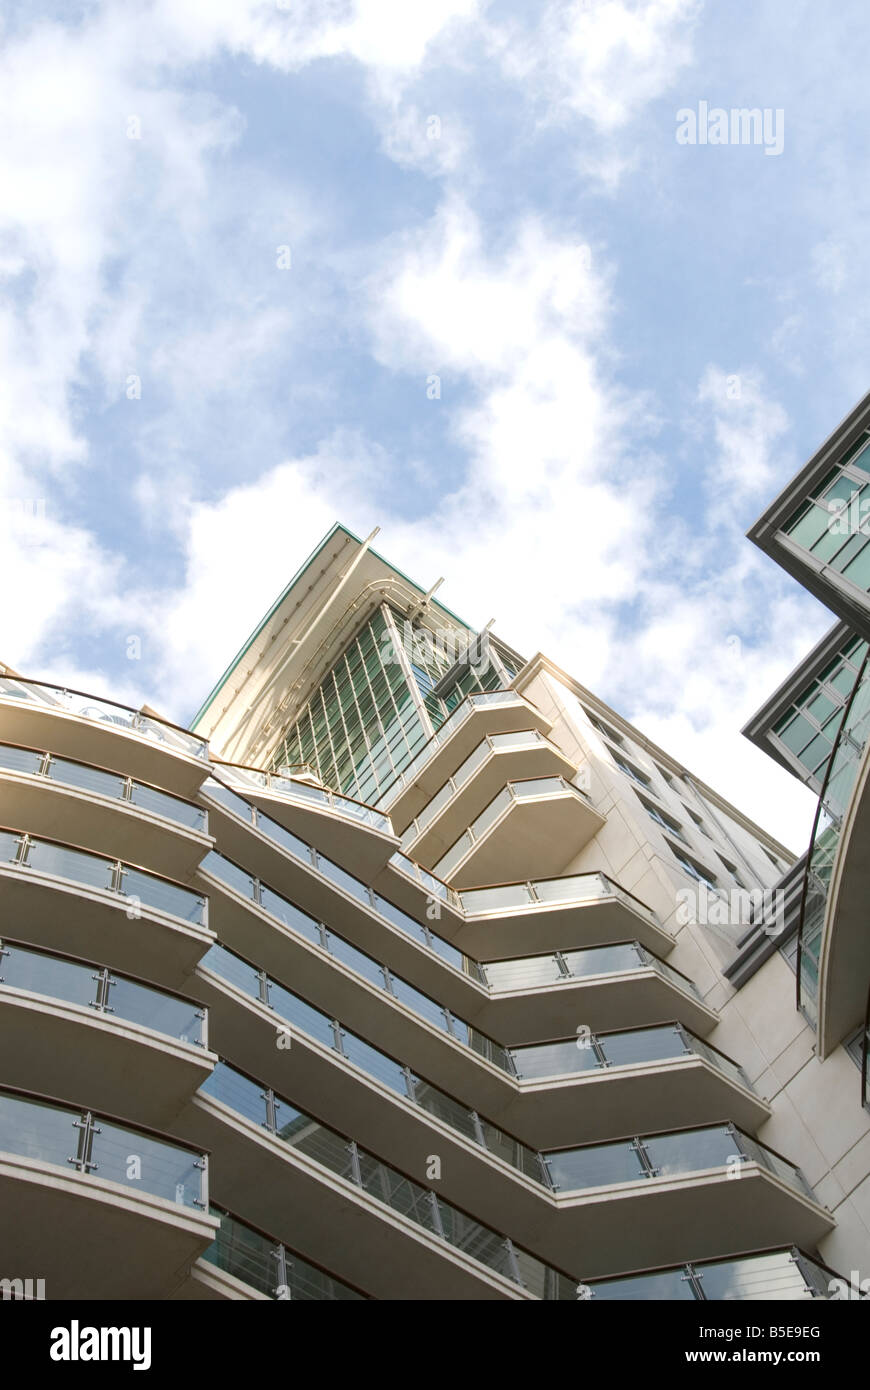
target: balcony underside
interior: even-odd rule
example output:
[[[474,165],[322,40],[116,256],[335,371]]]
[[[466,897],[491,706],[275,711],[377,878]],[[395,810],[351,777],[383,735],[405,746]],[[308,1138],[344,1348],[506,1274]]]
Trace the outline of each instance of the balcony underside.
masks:
[[[518,1286],[459,1251],[341,1177],[332,1174],[274,1136],[209,1097],[198,1097],[176,1126],[177,1131],[213,1148],[212,1184],[214,1200],[231,1208],[245,1221],[270,1231],[274,1238],[292,1246],[300,1255],[333,1271],[335,1275],[381,1300],[524,1300],[530,1297]]]
[[[554,1225],[553,1260],[564,1262],[570,1251],[573,1267],[581,1266],[583,1280],[617,1275],[627,1270],[698,1260],[725,1258],[738,1248],[761,1248],[792,1242],[810,1250],[835,1227],[834,1219],[814,1202],[796,1192],[755,1163],[743,1165],[737,1176],[725,1169],[623,1185],[623,1189],[601,1189],[560,1196]]]
[[[458,726],[455,731],[422,767],[412,782],[392,801],[387,794],[383,809],[391,817],[394,827],[401,833],[445,782],[460,766],[486,735],[535,729],[546,736],[552,727],[551,722],[531,703],[518,696],[516,701],[476,707]]]
[[[853,793],[842,828],[830,884],[819,959],[819,1015],[818,1040],[819,1056],[823,1059],[864,1020],[870,983],[870,930],[868,926],[868,905],[870,901],[870,747],[870,743],[865,750]]]
[[[75,844],[100,854],[134,863],[175,880],[188,881],[202,858],[214,845],[211,837],[146,812],[120,799],[110,799],[45,778],[19,775],[3,770],[0,774],[0,824],[13,825],[32,834]]]
[[[188,1268],[212,1242],[219,1223],[216,1218],[95,1176],[85,1176],[58,1165],[2,1153],[0,1157],[0,1203],[4,1212],[2,1246],[4,1277],[44,1278],[46,1300],[144,1300],[168,1298],[186,1277]]]
[[[581,1018],[594,1033],[655,1024],[664,1019],[676,1019],[697,1035],[706,1036],[718,1022],[717,1015],[686,989],[682,990],[651,968],[639,968],[635,971],[593,977],[566,979],[563,983],[500,992],[491,996],[472,1020],[485,1032],[513,1045],[535,1042],[547,1033],[557,1036],[569,1036]]]
[[[502,884],[511,879],[558,876],[604,824],[604,820],[580,794],[565,790],[555,794],[513,801],[502,816],[469,850],[454,871],[445,876],[456,890]]]
[[[488,1116],[534,1147],[544,1149],[604,1141],[625,1133],[647,1133],[716,1123],[727,1117],[750,1134],[770,1117],[770,1109],[764,1101],[696,1055],[685,1055],[662,1061],[598,1069],[552,1078],[520,1080],[509,1104],[498,1114]]]
[[[676,1182],[676,1199],[665,1183],[634,1183],[629,1201],[606,1190],[593,1201],[584,1195],[554,1197],[544,1185],[530,1180],[509,1164],[492,1158],[468,1136],[438,1120],[297,1033],[286,1050],[276,1048],[276,1016],[263,1004],[234,999],[226,988],[213,988],[209,1008],[226,1052],[234,1062],[279,1092],[291,1093],[296,1104],[352,1134],[361,1145],[422,1182],[430,1154],[437,1153],[443,1162],[439,1194],[498,1230],[504,1230],[543,1259],[571,1270],[576,1264],[578,1250],[590,1259],[594,1245],[598,1271],[618,1272],[628,1266],[633,1252],[645,1263],[658,1264],[677,1257],[678,1245],[662,1243],[661,1212],[695,1220],[695,1204],[712,1198],[697,1198],[698,1183]],[[773,1181],[764,1227],[767,1242],[818,1237],[830,1228],[815,1210],[782,1185]],[[731,1179],[717,1193],[717,1199],[736,1197],[718,1223],[708,1212],[698,1226],[695,1257],[724,1255],[733,1247],[735,1215],[768,1178],[761,1170],[753,1183],[747,1170],[739,1180],[747,1186],[735,1195]],[[516,1095],[516,1084],[505,1078],[477,1108],[498,1124],[506,1100]],[[665,1109],[676,1088],[658,1087],[656,1076],[646,1076],[650,1113],[662,1116],[655,1095],[664,1092]],[[696,1095],[688,1094],[691,1079],[683,1075],[683,1110],[696,1116]],[[750,1207],[740,1239],[749,1243],[760,1228]],[[611,1223],[625,1214],[632,1219],[620,1244]],[[562,1092],[557,1095],[558,1106],[575,1113],[581,1108]],[[707,1108],[721,1118],[717,1105],[734,1100],[732,1095],[707,1100]],[[610,1125],[618,1129],[622,1120],[616,1104],[606,1112]],[[614,1073],[610,1080],[622,1103],[626,1101],[625,1086]],[[534,1120],[519,1137],[535,1147]],[[573,1143],[584,1126],[575,1122]],[[673,1241],[685,1235],[678,1224]],[[219,1149],[212,1173],[219,1173]],[[475,1065],[471,1057],[463,1063],[468,1070]],[[646,1245],[638,1246],[639,1233],[646,1237]]]
[[[262,1293],[205,1259],[199,1259],[193,1264],[187,1277],[171,1296],[173,1301],[272,1301],[267,1294]]]
[[[390,1000],[389,996],[375,997],[363,983],[352,979],[332,962],[327,963],[312,986],[293,970],[285,970],[285,976],[306,1000],[387,1054],[397,1058],[469,1106],[485,1113],[503,1108],[514,1094],[515,1084],[505,1071]],[[288,1065],[283,1052],[276,1050],[276,1031],[281,1021],[273,1011],[201,968],[188,988],[208,1005],[211,1024],[221,1042],[222,1053],[249,1074],[269,1080],[276,1090],[287,1084]],[[321,1098],[317,1086],[312,1093],[298,1097],[303,1109],[307,1103],[316,1108]],[[339,1128],[346,1122],[341,1109],[333,1111],[330,1118]],[[322,1081],[329,1097],[330,1073]]]
[[[405,849],[408,856],[425,867],[432,868],[471,823],[510,781],[562,775],[568,781],[577,773],[574,764],[553,745],[546,743],[535,743],[528,745],[494,750],[449,800],[440,812]]]
[[[238,792],[277,822],[367,882],[383,868],[398,846],[398,837],[359,820],[344,815],[312,800],[295,800],[271,792],[267,789],[254,787],[244,789],[237,787]]]
[[[175,749],[155,738],[136,733],[107,718],[95,719],[23,700],[0,698],[0,741],[43,749],[83,762],[111,768],[185,798],[194,798],[210,767],[205,760]]]
[[[210,930],[143,906],[141,918],[130,915],[134,910],[129,899],[25,869],[2,867],[0,871],[0,900],[4,928],[11,936],[36,945],[104,962],[111,967],[175,989],[183,988],[184,980],[216,938]]]
[[[542,903],[515,910],[468,916],[451,938],[452,943],[478,960],[487,961],[511,958],[518,954],[539,953],[607,945],[634,938],[661,957],[673,948],[672,937],[643,913],[635,910],[623,899],[614,896],[575,903]]]
[[[0,986],[0,1055],[3,1059],[3,1083],[60,1098],[87,1095],[94,1108],[127,1117],[135,1123],[165,1129],[209,1075],[217,1059],[215,1055],[160,1034],[117,1016],[100,1014],[81,1006]]]

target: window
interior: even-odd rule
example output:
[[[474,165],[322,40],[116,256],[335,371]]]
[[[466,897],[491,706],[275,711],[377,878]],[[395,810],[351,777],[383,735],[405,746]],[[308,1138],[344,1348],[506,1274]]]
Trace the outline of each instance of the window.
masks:
[[[690,876],[698,882],[705,884],[712,891],[718,893],[719,889],[716,878],[687,856],[671,845],[672,853],[677,861]]]
[[[778,869],[780,869],[780,863],[776,856],[765,847],[761,846],[765,854],[772,864]]]
[[[663,780],[671,790],[676,790],[679,779],[673,774],[666,771],[656,763],[656,769]]]
[[[664,829],[685,842],[685,838],[680,824],[655,806],[639,796],[638,798],[648,815]]]
[[[651,784],[649,778],[632,764],[620,757],[614,755],[614,761],[617,767],[634,781],[640,785],[649,788]]]
[[[601,720],[583,707],[584,711],[593,726],[613,743],[619,747],[624,747],[625,742],[622,736]]]
[[[684,808],[694,824],[699,830],[703,834],[709,839],[713,839],[710,833],[701,817],[684,804]]]

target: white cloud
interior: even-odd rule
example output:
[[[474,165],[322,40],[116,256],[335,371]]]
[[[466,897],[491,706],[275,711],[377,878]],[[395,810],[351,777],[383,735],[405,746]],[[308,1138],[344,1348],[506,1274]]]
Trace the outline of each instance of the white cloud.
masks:
[[[626,124],[669,87],[676,73],[690,59],[693,22],[699,12],[698,0],[644,0],[636,5],[625,0],[559,0],[548,5],[534,28],[522,22],[515,27],[494,25],[489,35],[506,73],[531,91],[544,108],[547,120],[586,118],[602,131],[613,131]]]

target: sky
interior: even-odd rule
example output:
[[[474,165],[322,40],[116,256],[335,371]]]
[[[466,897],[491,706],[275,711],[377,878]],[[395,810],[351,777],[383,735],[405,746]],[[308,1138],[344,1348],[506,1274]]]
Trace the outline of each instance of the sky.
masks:
[[[823,7],[797,0],[144,0],[135,6],[110,0],[4,0],[0,23],[0,659],[25,674],[154,708],[185,724],[296,569],[336,519],[363,537],[378,525],[377,549],[426,588],[444,576],[439,598],[476,628],[495,618],[495,631],[527,656],[540,649],[796,851],[808,841],[813,798],[739,735],[739,729],[834,619],[745,538],[746,529],[867,389],[870,271],[866,142],[870,105],[865,61],[870,15],[863,0]],[[758,108],[770,118],[760,142],[700,142],[706,109]]]

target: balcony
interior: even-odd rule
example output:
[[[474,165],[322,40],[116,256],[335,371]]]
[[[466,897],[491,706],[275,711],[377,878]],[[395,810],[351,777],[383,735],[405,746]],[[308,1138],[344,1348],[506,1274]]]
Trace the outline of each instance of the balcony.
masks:
[[[64,841],[74,837],[86,846],[122,859],[139,858],[158,871],[174,877],[188,877],[211,845],[206,809],[117,772],[18,745],[0,744],[0,821],[14,821],[33,834]]]
[[[655,1269],[581,1286],[580,1297],[584,1299],[678,1301],[802,1301],[817,1298],[830,1299],[832,1281],[838,1279],[834,1273],[795,1247],[766,1251],[756,1251],[722,1260],[702,1261],[660,1269]]]
[[[17,922],[32,943],[62,952],[73,944],[90,958],[111,961],[114,968],[136,974],[141,973],[171,988],[181,983],[215,938],[207,925],[207,901],[202,894],[162,876],[67,844],[0,828],[0,885],[5,921],[15,932]]]
[[[562,777],[543,777],[508,783],[477,817],[432,869],[438,876],[457,889],[501,883],[507,867],[521,876],[537,871],[547,875],[558,875],[604,824],[604,819],[594,810],[585,794]]]
[[[491,992],[487,1004],[474,1016],[477,1022],[518,1043],[532,1040],[530,1030],[535,1027],[568,1032],[581,1016],[592,1030],[656,1024],[662,1018],[677,1017],[689,1030],[704,1035],[718,1023],[717,1015],[704,1004],[692,981],[634,940],[611,945],[487,963],[479,967]]]
[[[81,692],[64,689],[41,682],[0,676],[0,739],[33,747],[44,747],[69,758],[108,767],[122,766],[127,774],[148,783],[156,783],[182,797],[194,796],[209,768],[209,744],[188,731],[152,715],[147,709],[137,710]]]
[[[793,1166],[732,1127],[612,1143],[542,1155],[479,1113],[413,1072],[404,1057],[401,1064],[285,988],[222,951],[223,960],[213,962],[231,985],[218,984],[211,1001],[234,1062],[262,1078],[263,1086],[290,1086],[297,1106],[314,1107],[340,1119],[358,1138],[409,1172],[423,1172],[428,1154],[437,1151],[445,1167],[439,1191],[496,1226],[508,1226],[516,1237],[556,1263],[571,1263],[572,1249],[599,1245],[609,1270],[622,1267],[610,1227],[614,1199],[633,1207],[626,1229],[646,1231],[650,1243],[642,1248],[643,1259],[661,1259],[674,1253],[661,1239],[661,1210],[672,1213],[674,1231],[683,1231],[683,1216],[695,1221],[699,1242],[692,1251],[707,1254],[728,1247],[726,1235],[744,1213],[748,1233],[778,1239],[791,1230],[807,1241],[827,1232],[832,1222],[820,1215],[811,1193]],[[696,1204],[703,1208],[710,1195],[699,1192],[713,1181],[727,1183],[716,1203],[721,1220],[696,1221]],[[769,1172],[781,1179],[762,1200],[763,1220],[755,1209]],[[734,1162],[745,1162],[740,1193],[731,1194]],[[276,1029],[284,1044],[276,1048]]]
[[[207,1157],[201,1150],[106,1115],[5,1086],[0,1089],[0,1199],[4,1209],[3,1262],[11,1277],[18,1271],[37,1271],[44,1280],[48,1300],[80,1300],[83,1288],[91,1299],[163,1299],[173,1292],[189,1267],[213,1242],[219,1222],[208,1214]]]
[[[279,1241],[212,1204],[210,1213],[221,1221],[214,1241],[192,1268],[188,1281],[173,1297],[177,1299],[248,1301],[364,1301],[366,1296],[307,1261]]]
[[[253,1225],[270,1228],[279,1241],[292,1243],[306,1258],[327,1268],[340,1268],[346,1280],[379,1299],[497,1300],[575,1299],[575,1282],[361,1147],[301,1110],[287,1098],[222,1063],[182,1121],[187,1134],[196,1134],[198,1144],[209,1134],[220,1153],[220,1189],[215,1196]]]
[[[121,1114],[134,1110],[143,1122],[161,1127],[170,1123],[207,1077],[218,1058],[208,1051],[207,1015],[200,1003],[79,958],[48,952],[5,936],[0,944],[0,1052],[4,1059],[4,1080],[11,1085],[39,1092],[49,1087],[64,1095],[84,1090],[96,1107]]]
[[[398,842],[389,817],[374,808],[309,781],[268,771],[220,763],[215,768],[219,781],[211,780],[206,786],[210,794],[220,801],[222,783],[265,812],[284,828],[308,840],[326,853],[337,858],[352,871],[368,879],[382,869],[396,848]]]
[[[649,1264],[708,1258],[747,1240],[775,1243],[790,1237],[812,1247],[835,1227],[834,1219],[819,1205],[799,1170],[789,1161],[727,1123],[656,1134],[630,1136],[615,1142],[577,1147],[543,1155],[556,1195],[561,1228],[574,1237],[575,1248],[582,1251],[586,1279],[612,1274],[633,1261]],[[553,1258],[562,1258],[561,1242],[553,1248]]]
[[[515,691],[498,690],[467,696],[380,799],[380,806],[390,817],[397,830],[402,832],[486,735],[535,729],[544,734],[549,733],[552,724],[536,707]]]
[[[564,754],[536,730],[489,735],[478,745],[403,832],[401,850],[416,862],[430,867],[443,857],[468,825],[474,821],[508,783],[525,787],[529,779],[562,777],[568,781],[576,774],[577,769]],[[599,816],[596,830],[605,823]]]
[[[358,1029],[376,1045],[360,1051],[360,1057],[384,1048],[383,1074],[395,1075],[389,1058],[399,1055],[411,1069],[419,1069],[478,1109],[500,1109],[514,1096],[512,1060],[506,1048],[330,932],[325,934],[333,961],[326,963],[322,952],[300,941],[298,955],[285,936],[287,950],[271,954],[271,968],[291,981],[307,1002],[299,1002],[275,977],[224,946],[214,947],[199,965],[192,988],[214,1018],[225,1050],[252,1072],[267,1074],[274,1061],[276,1013],[280,1013],[279,1002],[313,1024],[315,1038],[335,1039],[322,1020],[341,1018],[344,1029]],[[253,1017],[249,1002],[254,999],[277,1011]],[[303,951],[310,958],[297,963]],[[254,1026],[258,1019],[266,1028]]]
[[[584,1024],[572,1038],[509,1049],[517,1074],[517,1097],[495,1118],[523,1139],[531,1134],[538,1145],[550,1147],[602,1139],[617,1129],[635,1128],[652,1131],[663,1123],[673,1127],[715,1122],[725,1113],[744,1129],[753,1131],[770,1117],[770,1107],[755,1094],[739,1065],[678,1024],[672,1023],[595,1034]]]
[[[512,883],[463,891],[457,895],[462,916],[462,927],[451,939],[481,961],[511,955],[520,944],[525,951],[546,952],[583,945],[606,945],[634,938],[657,955],[666,955],[674,944],[651,909],[602,873],[590,873]]]

